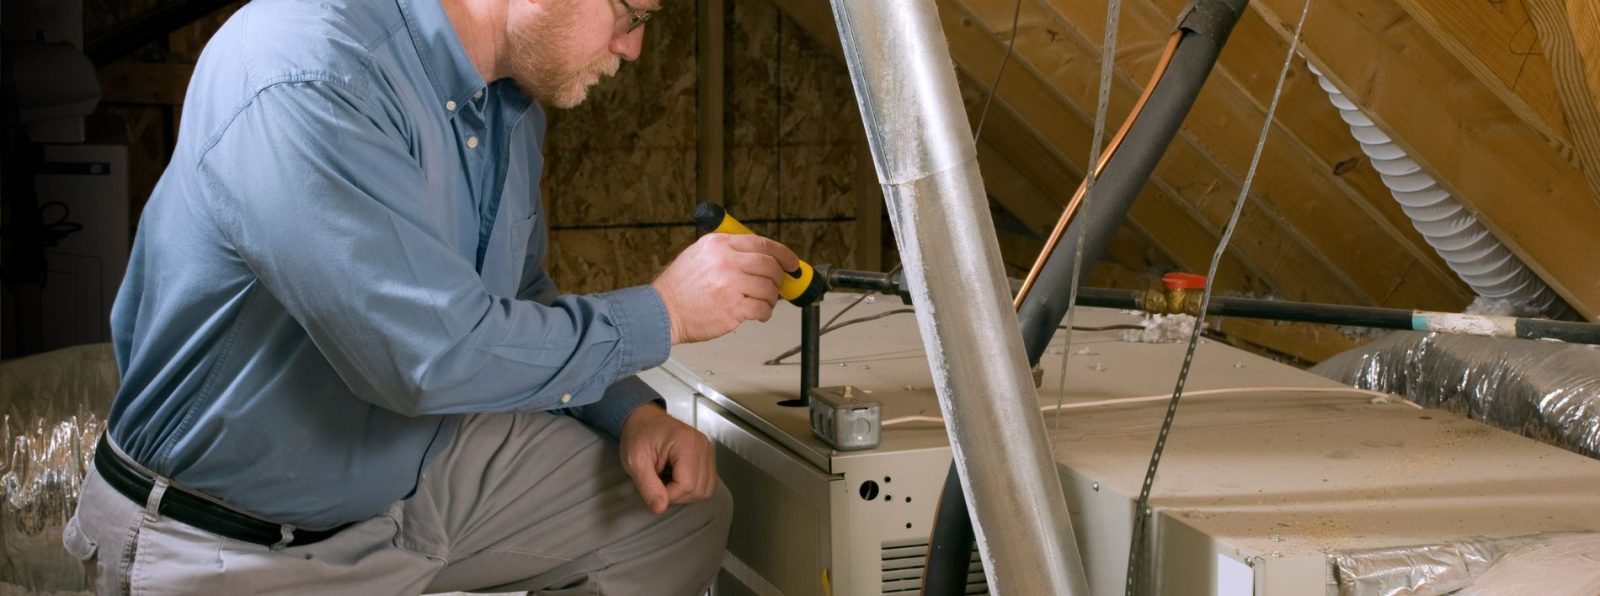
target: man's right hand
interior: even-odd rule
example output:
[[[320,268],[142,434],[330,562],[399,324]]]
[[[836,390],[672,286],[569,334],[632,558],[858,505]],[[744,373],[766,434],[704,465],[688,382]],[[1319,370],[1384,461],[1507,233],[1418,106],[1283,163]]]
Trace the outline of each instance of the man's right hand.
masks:
[[[770,318],[784,273],[799,268],[799,259],[790,249],[775,241],[760,236],[721,234],[704,235],[679,255],[652,284],[662,298],[667,308],[673,344],[700,342],[722,336],[747,320],[765,321]]]

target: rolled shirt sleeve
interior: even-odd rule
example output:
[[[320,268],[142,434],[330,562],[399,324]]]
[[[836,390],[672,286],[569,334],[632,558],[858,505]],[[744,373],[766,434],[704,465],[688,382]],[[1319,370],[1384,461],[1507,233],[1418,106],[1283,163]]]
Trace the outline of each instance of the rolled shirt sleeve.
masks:
[[[555,293],[547,277],[529,280],[514,297],[491,295],[471,261],[449,245],[436,223],[452,195],[431,192],[395,109],[369,103],[369,94],[332,79],[314,79],[276,83],[259,92],[200,151],[197,176],[224,236],[260,282],[307,333],[344,382],[361,399],[406,415],[544,410],[615,401],[582,411],[602,428],[621,428],[616,410],[639,405],[641,393],[633,383],[612,390],[614,384],[666,360],[671,341],[664,305],[652,287],[642,286],[589,296],[559,295],[543,303],[534,300]],[[272,159],[259,159],[263,143],[272,146]]]

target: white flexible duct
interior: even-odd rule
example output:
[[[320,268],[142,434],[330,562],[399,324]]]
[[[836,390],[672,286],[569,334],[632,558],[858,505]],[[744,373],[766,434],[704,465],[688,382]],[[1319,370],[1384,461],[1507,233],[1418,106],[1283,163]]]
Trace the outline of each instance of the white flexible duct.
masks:
[[[1578,316],[1555,292],[1530,270],[1459,202],[1387,135],[1313,65],[1308,66],[1375,167],[1392,194],[1418,230],[1458,276],[1484,298],[1508,301],[1518,309],[1552,318],[1576,320]]]

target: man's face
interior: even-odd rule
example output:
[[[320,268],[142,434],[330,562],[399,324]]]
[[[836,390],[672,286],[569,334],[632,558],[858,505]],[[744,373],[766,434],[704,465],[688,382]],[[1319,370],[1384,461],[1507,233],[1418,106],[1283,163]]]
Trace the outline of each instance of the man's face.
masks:
[[[509,75],[522,91],[543,104],[558,108],[572,108],[586,99],[589,88],[604,78],[615,74],[622,60],[637,59],[642,41],[644,27],[627,32],[628,15],[617,0],[545,0],[537,5],[523,4],[524,10],[513,10],[508,18],[507,47]],[[645,0],[640,3],[629,2],[641,10],[654,10],[657,0]]]

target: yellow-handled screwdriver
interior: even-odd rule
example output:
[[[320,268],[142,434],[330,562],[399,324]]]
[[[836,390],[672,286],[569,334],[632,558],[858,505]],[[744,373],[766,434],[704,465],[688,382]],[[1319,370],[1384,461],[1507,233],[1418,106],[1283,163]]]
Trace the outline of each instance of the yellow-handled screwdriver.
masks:
[[[827,281],[821,276],[816,275],[812,266],[804,260],[800,260],[798,269],[786,273],[779,287],[781,297],[797,306],[807,306],[821,299],[827,290]],[[701,233],[756,234],[725,211],[721,206],[708,202],[702,202],[695,207],[693,218]]]

